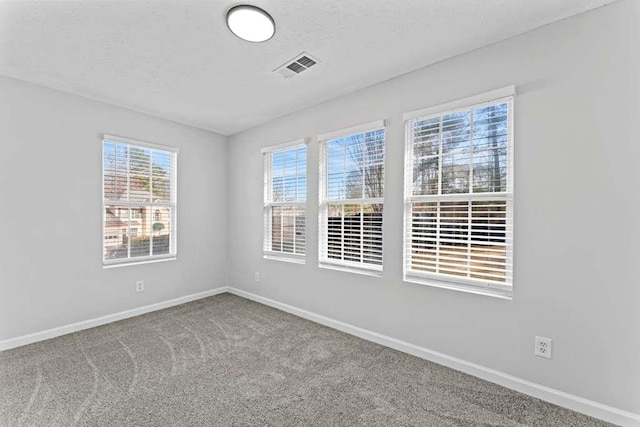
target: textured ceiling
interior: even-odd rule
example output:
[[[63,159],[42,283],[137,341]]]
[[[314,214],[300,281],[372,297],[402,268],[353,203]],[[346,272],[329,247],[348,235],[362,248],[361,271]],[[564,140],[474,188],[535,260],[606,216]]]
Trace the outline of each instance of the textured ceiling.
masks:
[[[238,3],[232,0],[39,0],[0,1],[0,75],[16,78],[229,135],[289,113],[388,79],[433,63],[608,3],[612,0],[247,0],[269,11],[276,22],[276,36],[266,43],[258,44],[243,42],[228,31],[224,20],[225,10]],[[322,61],[317,66],[291,79],[285,79],[271,71],[304,50]]]

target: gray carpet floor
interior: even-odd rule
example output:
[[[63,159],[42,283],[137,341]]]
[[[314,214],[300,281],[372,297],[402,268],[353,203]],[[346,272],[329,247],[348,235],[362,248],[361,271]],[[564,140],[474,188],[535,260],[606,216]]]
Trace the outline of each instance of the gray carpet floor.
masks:
[[[580,414],[541,401],[459,372],[322,326],[227,293],[198,301],[0,353],[0,426],[182,426],[253,425],[352,426],[356,425],[389,426],[522,426],[597,426],[606,424]]]

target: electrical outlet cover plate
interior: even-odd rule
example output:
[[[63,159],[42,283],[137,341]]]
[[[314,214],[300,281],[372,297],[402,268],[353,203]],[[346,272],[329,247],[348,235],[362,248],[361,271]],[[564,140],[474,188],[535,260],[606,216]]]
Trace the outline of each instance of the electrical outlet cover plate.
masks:
[[[144,281],[138,281],[136,282],[136,286],[135,288],[136,292],[140,292],[144,291]]]
[[[548,338],[536,336],[535,339],[535,345],[534,354],[537,356],[550,359],[552,358],[552,339]]]

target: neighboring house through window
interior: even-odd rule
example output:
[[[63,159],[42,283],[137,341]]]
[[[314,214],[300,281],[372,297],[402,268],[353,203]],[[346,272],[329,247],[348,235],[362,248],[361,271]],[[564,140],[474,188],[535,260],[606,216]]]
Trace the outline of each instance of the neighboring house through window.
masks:
[[[320,147],[320,227],[319,250],[321,266],[343,268],[359,271],[382,271],[383,251],[383,218],[384,184],[385,134],[384,120],[318,136]]]
[[[306,211],[307,189],[307,148],[303,139],[293,142],[263,149],[264,163],[264,257],[304,263],[306,251]]]
[[[406,114],[405,226],[404,261],[405,280],[440,286],[454,287],[508,296],[512,295],[513,225],[513,97],[516,89],[509,87],[442,106]]]
[[[103,142],[103,238],[104,242],[103,263],[108,265],[176,257],[176,178],[177,150],[173,148],[144,143],[137,141],[105,135]],[[155,212],[155,218],[152,222],[152,212]],[[162,221],[157,220],[159,214]]]

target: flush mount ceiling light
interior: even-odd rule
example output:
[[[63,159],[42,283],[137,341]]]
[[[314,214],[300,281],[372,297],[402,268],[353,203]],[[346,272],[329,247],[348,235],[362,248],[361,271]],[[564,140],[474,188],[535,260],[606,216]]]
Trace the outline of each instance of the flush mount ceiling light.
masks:
[[[240,5],[232,8],[226,13],[227,24],[232,33],[244,40],[251,42],[263,42],[268,40],[275,34],[275,23],[271,16],[263,10],[257,7],[249,5]]]

